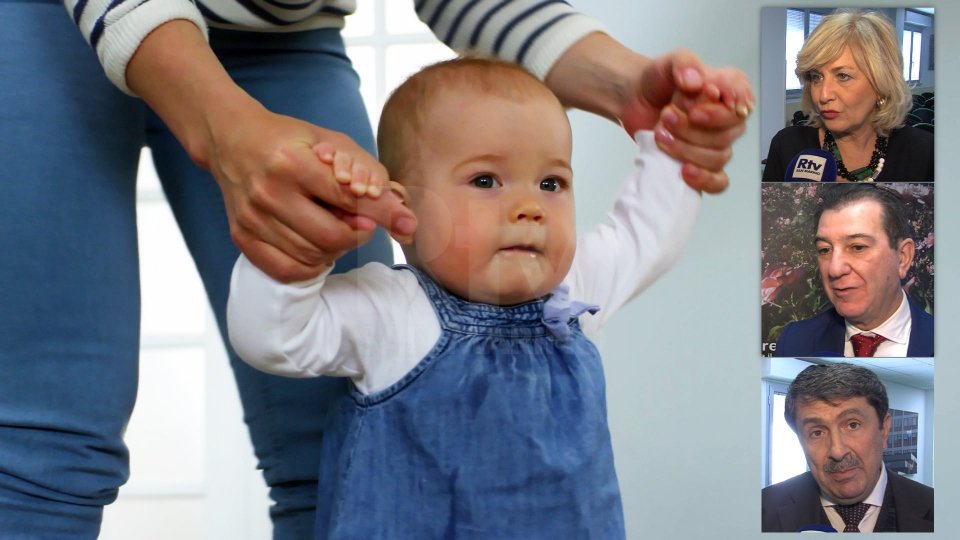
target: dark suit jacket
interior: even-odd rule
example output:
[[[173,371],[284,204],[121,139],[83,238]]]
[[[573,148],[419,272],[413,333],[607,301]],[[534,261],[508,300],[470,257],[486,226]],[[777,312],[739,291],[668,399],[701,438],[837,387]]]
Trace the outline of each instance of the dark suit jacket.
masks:
[[[829,525],[829,521],[820,503],[819,487],[810,471],[762,490],[762,532],[795,532],[810,525]],[[934,490],[926,485],[913,481],[887,470],[888,480],[883,503],[873,532],[934,532],[934,513],[933,508]]]
[[[779,335],[774,356],[781,357],[828,357],[843,356],[845,329],[845,321],[832,306],[813,318],[787,324]],[[926,312],[907,295],[911,316],[911,330],[907,357],[934,357],[934,317]]]
[[[903,127],[892,131],[889,137],[884,167],[876,180],[880,182],[934,182],[934,135],[914,127]],[[791,160],[804,150],[821,147],[817,129],[809,126],[789,126],[777,133],[771,141],[762,177],[762,182],[782,182],[787,174],[787,167]]]

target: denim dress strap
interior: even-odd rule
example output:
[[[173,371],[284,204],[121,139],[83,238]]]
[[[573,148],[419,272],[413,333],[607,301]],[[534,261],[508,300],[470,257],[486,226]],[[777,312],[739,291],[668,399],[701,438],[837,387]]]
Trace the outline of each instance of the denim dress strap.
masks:
[[[413,272],[433,305],[443,330],[473,334],[499,335],[506,337],[543,337],[549,332],[542,322],[544,300],[539,299],[513,306],[505,307],[471,302],[454,295],[440,287],[436,282],[421,270],[409,265],[397,265],[393,267]]]

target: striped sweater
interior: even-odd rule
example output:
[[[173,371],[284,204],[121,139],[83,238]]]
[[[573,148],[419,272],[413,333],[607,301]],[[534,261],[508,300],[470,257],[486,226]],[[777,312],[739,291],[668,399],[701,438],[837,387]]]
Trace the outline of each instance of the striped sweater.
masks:
[[[280,32],[343,26],[343,16],[354,12],[356,0],[62,0],[85,38],[94,49],[109,79],[124,92],[132,93],[125,83],[126,66],[142,40],[157,26],[174,19],[189,19],[205,32],[207,27],[260,31]],[[416,0],[415,7],[419,16],[443,42],[458,51],[475,50],[520,63],[540,78],[544,78],[554,63],[568,47],[589,33],[602,30],[598,22],[577,12],[562,0]]]

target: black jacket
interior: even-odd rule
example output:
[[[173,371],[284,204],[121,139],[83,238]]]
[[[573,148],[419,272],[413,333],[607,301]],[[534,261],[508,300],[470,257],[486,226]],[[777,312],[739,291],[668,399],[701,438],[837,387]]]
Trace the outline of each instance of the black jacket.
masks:
[[[883,168],[876,182],[934,182],[934,138],[931,133],[912,127],[904,127],[891,132]],[[805,149],[820,148],[817,128],[806,126],[790,126],[778,132],[773,138],[771,142],[762,178],[763,182],[780,182],[784,180],[787,166],[792,158]]]
[[[812,474],[807,472],[762,490],[762,532],[795,532],[808,525],[829,525],[829,521],[820,503],[820,490]],[[874,532],[934,532],[934,512],[933,508],[934,490],[926,485],[913,481],[887,470],[888,483]]]

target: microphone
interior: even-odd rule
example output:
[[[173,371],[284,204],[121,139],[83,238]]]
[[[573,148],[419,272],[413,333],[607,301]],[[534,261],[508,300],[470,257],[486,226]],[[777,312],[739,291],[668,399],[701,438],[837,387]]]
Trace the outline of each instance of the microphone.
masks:
[[[817,182],[835,182],[837,178],[837,167],[835,158],[831,153],[820,149],[809,148],[802,150],[790,160],[786,169],[784,181]]]
[[[799,528],[796,532],[805,533],[837,533],[838,531],[832,527],[828,525],[814,524],[806,524]]]

